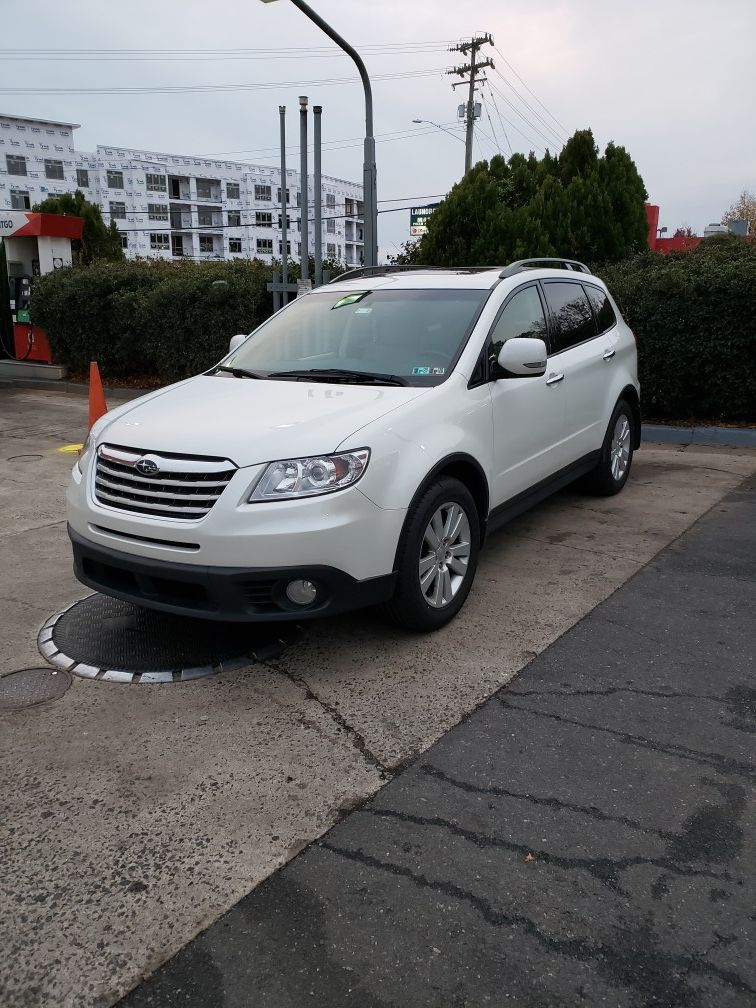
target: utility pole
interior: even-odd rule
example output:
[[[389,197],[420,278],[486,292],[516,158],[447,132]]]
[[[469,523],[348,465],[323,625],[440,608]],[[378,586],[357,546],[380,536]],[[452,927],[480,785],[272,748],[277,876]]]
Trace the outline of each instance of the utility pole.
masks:
[[[469,172],[472,166],[472,155],[475,108],[474,102],[477,73],[487,67],[495,68],[492,60],[488,58],[481,61],[476,61],[477,54],[483,44],[493,45],[493,39],[489,32],[481,36],[475,36],[470,41],[451,47],[450,51],[459,52],[470,57],[469,63],[446,72],[465,78],[469,73],[469,83],[468,100],[466,106],[465,174]],[[465,82],[464,80],[451,85],[455,87]]]
[[[286,306],[288,298],[286,290],[288,283],[288,254],[287,250],[288,230],[288,223],[287,219],[288,211],[287,184],[286,157],[286,129],[285,122],[286,106],[279,106],[280,129],[281,188],[282,252],[282,281],[283,285],[282,298],[282,304]]]
[[[316,104],[313,108],[314,122],[314,286],[319,286],[323,284],[322,269],[322,204],[321,181],[321,125],[322,107]]]
[[[300,110],[300,208],[301,248],[300,265],[302,281],[307,281],[309,277],[309,255],[308,238],[309,222],[308,181],[307,116],[308,100],[307,96],[299,96]]]

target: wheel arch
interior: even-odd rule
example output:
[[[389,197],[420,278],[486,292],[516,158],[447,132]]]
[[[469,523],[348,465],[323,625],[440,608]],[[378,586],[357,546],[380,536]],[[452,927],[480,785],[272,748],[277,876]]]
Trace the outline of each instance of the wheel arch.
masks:
[[[625,400],[631,407],[633,413],[634,425],[633,450],[637,450],[640,446],[641,440],[641,421],[640,398],[637,390],[634,385],[629,384],[624,387],[617,400]]]
[[[415,492],[408,509],[405,526],[417,502],[435,480],[444,476],[449,476],[458,480],[465,485],[473,497],[478,515],[480,530],[480,545],[484,541],[489,510],[489,489],[488,480],[480,463],[471,455],[464,453],[453,453],[440,460],[428,471]],[[404,537],[404,527],[400,536],[395,559],[395,570]]]

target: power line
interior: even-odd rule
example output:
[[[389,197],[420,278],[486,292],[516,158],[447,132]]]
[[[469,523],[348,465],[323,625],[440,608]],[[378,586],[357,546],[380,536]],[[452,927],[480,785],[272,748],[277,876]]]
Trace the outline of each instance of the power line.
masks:
[[[506,99],[510,107],[514,111],[519,115],[535,130],[539,131],[541,135],[548,142],[553,143],[555,139],[560,146],[564,144],[565,138],[563,134],[557,132],[555,128],[545,121],[519,93],[507,79],[495,68],[495,72],[502,82],[515,93],[518,99],[536,118],[544,130],[548,131],[549,135],[545,135],[542,131],[515,106],[510,99]]]
[[[55,56],[96,55],[111,56],[144,54],[158,56],[162,54],[191,55],[217,55],[294,54],[314,54],[319,53],[330,54],[335,51],[332,46],[305,46],[303,47],[281,47],[199,48],[195,49],[167,48],[116,48],[112,49],[98,48],[0,48],[0,59],[6,55],[19,56],[38,55]],[[433,49],[446,48],[453,40],[441,40],[437,41],[409,41],[397,43],[375,43],[355,44],[361,52],[386,51],[399,51],[422,48]]]
[[[495,95],[488,81],[486,81],[489,87],[489,91],[498,117],[500,122],[503,133],[511,156],[513,152],[512,146],[509,140],[501,113],[499,111]]]
[[[197,85],[174,85],[80,88],[54,87],[0,88],[0,94],[17,95],[51,95],[55,94],[100,95],[115,95],[126,94],[131,95],[164,93],[171,94],[228,92],[235,91],[251,91],[306,86],[329,86],[359,82],[359,77],[347,77],[316,80],[306,80],[266,82],[243,84]],[[375,81],[396,80],[439,75],[444,72],[444,67],[425,70],[400,72],[392,74],[373,75],[370,80]]]
[[[493,84],[489,82],[491,88],[495,89],[502,101],[509,107],[510,111],[518,116],[545,144],[553,146],[555,142],[554,137],[547,135],[541,130],[509,100],[507,96]],[[557,138],[556,142],[559,147],[563,146],[563,142]]]
[[[483,92],[481,89],[481,99],[487,115],[491,129],[491,132],[495,141],[496,141],[496,146],[499,154],[503,154],[501,147],[498,141],[496,134],[485,97]]]
[[[526,83],[520,75],[499,49],[494,44],[494,49],[502,60],[509,68],[528,92],[538,103],[556,124],[567,134],[568,130],[561,121],[556,118]]]
[[[509,124],[510,128],[515,130],[518,133],[530,144],[532,148],[543,151],[545,149],[542,145],[537,143],[516,124],[506,117],[502,115],[502,119]],[[489,87],[495,91],[503,101],[507,101],[506,97],[488,80]]]

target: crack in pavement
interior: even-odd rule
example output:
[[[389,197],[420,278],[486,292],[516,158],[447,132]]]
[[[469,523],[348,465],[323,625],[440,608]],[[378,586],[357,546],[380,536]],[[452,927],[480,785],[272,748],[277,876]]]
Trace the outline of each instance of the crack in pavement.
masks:
[[[714,768],[721,771],[748,777],[756,776],[756,767],[752,764],[731,759],[718,753],[704,752],[672,743],[666,745],[636,734],[591,723],[584,722],[546,711],[542,711],[511,703],[504,697],[498,695],[496,699],[501,706],[510,711],[527,713],[577,727],[604,733],[616,737],[624,743]]]
[[[681,877],[704,878],[736,884],[740,881],[728,873],[679,866],[669,858],[638,855],[619,858],[601,857],[566,857],[535,847],[467,829],[441,817],[431,816],[419,816],[394,810],[370,808],[362,810],[363,814],[370,814],[380,818],[389,818],[416,825],[438,827],[473,843],[481,849],[491,848],[506,850],[526,857],[531,854],[534,861],[565,870],[578,870],[586,872],[601,883],[625,896],[629,895],[619,884],[619,874],[629,868],[648,865],[659,868]]]
[[[510,913],[496,909],[490,901],[448,881],[432,880],[425,875],[391,862],[386,862],[360,851],[339,847],[326,840],[317,842],[317,846],[347,860],[405,879],[421,889],[427,889],[464,902],[474,910],[491,926],[519,928],[549,952],[583,962],[595,962],[600,972],[614,982],[615,988],[621,986],[644,989],[649,982],[659,983],[659,973],[663,971],[663,980],[671,995],[666,1004],[679,1006],[696,1003],[692,999],[698,1000],[698,994],[686,984],[687,971],[711,976],[734,990],[756,995],[756,990],[737,974],[692,957],[666,953],[656,947],[655,937],[647,927],[641,927],[643,941],[637,941],[634,948],[623,939],[617,945],[576,937],[561,939],[545,934],[532,919],[524,914]]]
[[[629,817],[607,813],[595,806],[586,806],[563,801],[555,797],[536,796],[525,792],[518,792],[494,786],[484,787],[456,779],[431,764],[424,764],[417,769],[425,774],[470,794],[483,794],[491,796],[527,801],[535,805],[578,813],[603,822],[612,822],[651,836],[655,836],[665,841],[677,840],[677,834],[671,832],[644,826]]]
[[[347,721],[335,705],[329,703],[318,696],[306,680],[302,676],[297,676],[275,664],[270,664],[269,667],[283,676],[299,688],[304,691],[306,698],[317,702],[333,721],[349,738],[351,743],[360,753],[369,765],[377,769],[382,777],[387,780],[394,776],[394,771],[381,761],[370,749],[363,735]]]
[[[590,696],[595,697],[606,697],[613,696],[619,693],[625,693],[657,699],[687,699],[718,703],[727,705],[728,701],[724,697],[716,695],[696,694],[683,691],[666,693],[661,691],[648,690],[639,688],[617,686],[600,689],[590,689],[534,690],[519,690],[515,688],[510,691],[511,695],[518,697],[531,696],[578,697]]]

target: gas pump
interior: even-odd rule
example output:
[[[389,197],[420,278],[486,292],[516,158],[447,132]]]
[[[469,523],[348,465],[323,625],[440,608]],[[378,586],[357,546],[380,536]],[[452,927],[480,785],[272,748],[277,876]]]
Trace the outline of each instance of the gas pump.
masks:
[[[11,339],[2,339],[4,351],[18,362],[49,364],[54,363],[46,333],[39,327],[34,325],[31,316],[31,290],[34,276],[45,274],[72,264],[71,243],[72,239],[81,239],[83,228],[83,218],[73,216],[19,211],[0,211],[0,237],[3,247],[0,262],[4,275],[0,280],[0,290],[8,300],[2,309],[10,308],[12,330]]]
[[[13,321],[15,358],[20,361],[31,359],[40,359],[32,357],[35,341],[34,327],[31,323],[30,307],[31,303],[31,289],[32,277],[23,275],[12,278],[11,295],[11,312]],[[23,327],[27,327],[26,338],[26,346],[24,347]],[[42,348],[44,361],[47,356]]]

